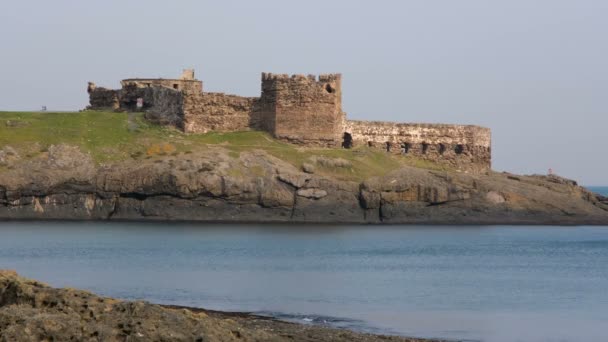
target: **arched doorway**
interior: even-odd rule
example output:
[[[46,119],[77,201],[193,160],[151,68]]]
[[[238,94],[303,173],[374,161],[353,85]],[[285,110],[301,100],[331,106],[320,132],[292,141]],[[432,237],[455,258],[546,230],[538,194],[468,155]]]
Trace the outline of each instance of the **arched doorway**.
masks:
[[[345,132],[343,135],[343,139],[342,146],[344,148],[349,149],[353,147],[353,142],[352,135],[349,133]]]

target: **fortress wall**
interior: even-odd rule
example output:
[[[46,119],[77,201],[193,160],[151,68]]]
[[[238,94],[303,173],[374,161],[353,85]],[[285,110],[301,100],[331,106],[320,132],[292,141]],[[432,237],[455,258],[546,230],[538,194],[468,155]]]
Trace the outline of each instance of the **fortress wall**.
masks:
[[[89,83],[88,91],[89,95],[89,102],[90,104],[88,108],[96,110],[108,109],[115,110],[119,108],[119,104],[118,91],[101,87],[96,87],[94,83]]]
[[[481,172],[489,170],[491,166],[491,136],[490,129],[478,126],[464,125],[432,124],[418,124],[349,120],[345,122],[344,131],[352,136],[354,146],[368,146],[399,154],[409,155],[446,164],[458,169],[475,172]]]
[[[341,74],[320,75],[317,79],[314,75],[293,75],[262,73],[262,94],[254,116],[262,125],[261,129],[267,130],[277,138],[298,144],[322,146],[339,146],[341,141],[342,129],[344,122],[344,114],[341,109]]]
[[[121,81],[121,85],[124,89],[124,87],[130,84],[135,84],[138,88],[157,87],[164,87],[187,92],[192,93],[202,93],[203,87],[202,81],[197,80],[193,79],[148,79],[136,78],[134,79],[126,79]]]
[[[408,155],[445,164],[457,169],[473,172],[484,172],[491,168],[491,141],[490,130],[479,126],[436,124],[419,124],[346,120],[341,107],[341,74],[331,74],[314,76],[262,73],[261,88],[261,97],[244,97],[219,93],[202,93],[202,82],[195,79],[193,70],[186,70],[180,79],[127,79],[122,81],[122,90],[99,88],[90,82],[88,89],[92,109],[117,109],[129,111],[141,110],[146,112],[146,118],[160,124],[171,125],[188,133],[203,133],[212,131],[227,132],[252,130],[265,130],[275,137],[293,143],[308,146],[337,147],[367,146],[398,154]],[[137,101],[143,98],[143,108],[137,108]]]
[[[185,132],[192,133],[203,133],[213,131],[223,132],[238,131],[246,131],[251,129],[252,125],[252,115],[253,109],[258,99],[254,97],[244,97],[219,93],[183,93],[183,114],[184,119],[183,128]]]
[[[146,109],[145,118],[150,121],[162,125],[169,125],[177,128],[183,130],[184,117],[183,112],[183,96],[182,92],[169,88],[161,87],[143,88],[144,98],[151,102],[144,102]]]

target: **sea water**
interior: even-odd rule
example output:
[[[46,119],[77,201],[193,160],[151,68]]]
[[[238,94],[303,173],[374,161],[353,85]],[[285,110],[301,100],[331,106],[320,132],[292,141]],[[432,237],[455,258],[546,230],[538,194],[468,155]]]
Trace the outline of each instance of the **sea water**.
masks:
[[[604,196],[608,196],[608,186],[588,186],[587,188],[592,191],[599,194]]]
[[[363,226],[214,225],[162,223],[4,222],[0,224],[0,268],[15,269],[22,275],[49,283],[54,286],[82,288],[107,296],[230,311],[249,311],[310,324],[317,323],[369,332],[462,340],[507,341],[606,341],[608,337],[608,227],[476,226]]]

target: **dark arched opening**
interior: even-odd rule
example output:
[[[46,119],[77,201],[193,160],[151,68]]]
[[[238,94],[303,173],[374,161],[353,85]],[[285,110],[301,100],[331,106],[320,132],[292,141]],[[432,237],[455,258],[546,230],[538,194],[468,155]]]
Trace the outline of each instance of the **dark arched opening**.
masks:
[[[422,154],[426,154],[428,150],[429,144],[425,142],[424,142],[421,144],[422,148]]]
[[[373,147],[373,142],[372,141],[368,141],[368,143],[367,141],[368,147]]]
[[[457,144],[459,145],[456,145],[455,149],[455,153],[458,154],[462,154],[464,151],[464,146],[461,144]]]
[[[442,142],[441,144],[440,142],[439,147],[438,149],[440,154],[443,155],[446,149],[446,147]]]
[[[410,147],[410,143],[405,142],[401,144],[401,149],[403,154],[407,154],[409,152],[411,145]]]
[[[329,84],[326,84],[325,86],[325,90],[329,93],[333,93],[334,92],[334,88]]]
[[[386,142],[385,144],[386,148],[386,151],[389,152],[390,152],[391,148],[391,144],[390,142]]]
[[[342,146],[344,148],[349,149],[353,147],[353,143],[352,136],[350,133],[345,132],[343,135],[343,139]]]

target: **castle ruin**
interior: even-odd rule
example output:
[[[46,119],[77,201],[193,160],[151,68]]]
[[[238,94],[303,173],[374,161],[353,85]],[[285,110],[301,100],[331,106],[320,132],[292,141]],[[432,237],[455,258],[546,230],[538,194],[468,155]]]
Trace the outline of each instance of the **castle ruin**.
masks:
[[[89,82],[90,109],[106,109],[130,111],[144,111],[147,119],[160,124],[173,126],[187,133],[225,132],[259,130],[268,132],[277,139],[304,146],[338,147],[349,148],[357,146],[380,149],[389,153],[408,155],[444,164],[468,172],[484,172],[491,168],[491,131],[487,128],[469,125],[427,124],[347,120],[342,108],[341,74],[311,75],[294,75],[261,73],[261,97],[245,97],[220,93],[204,92],[202,81],[195,79],[193,70],[185,70],[179,79],[150,79],[134,78],[121,81],[121,89],[116,90],[99,87]]]

